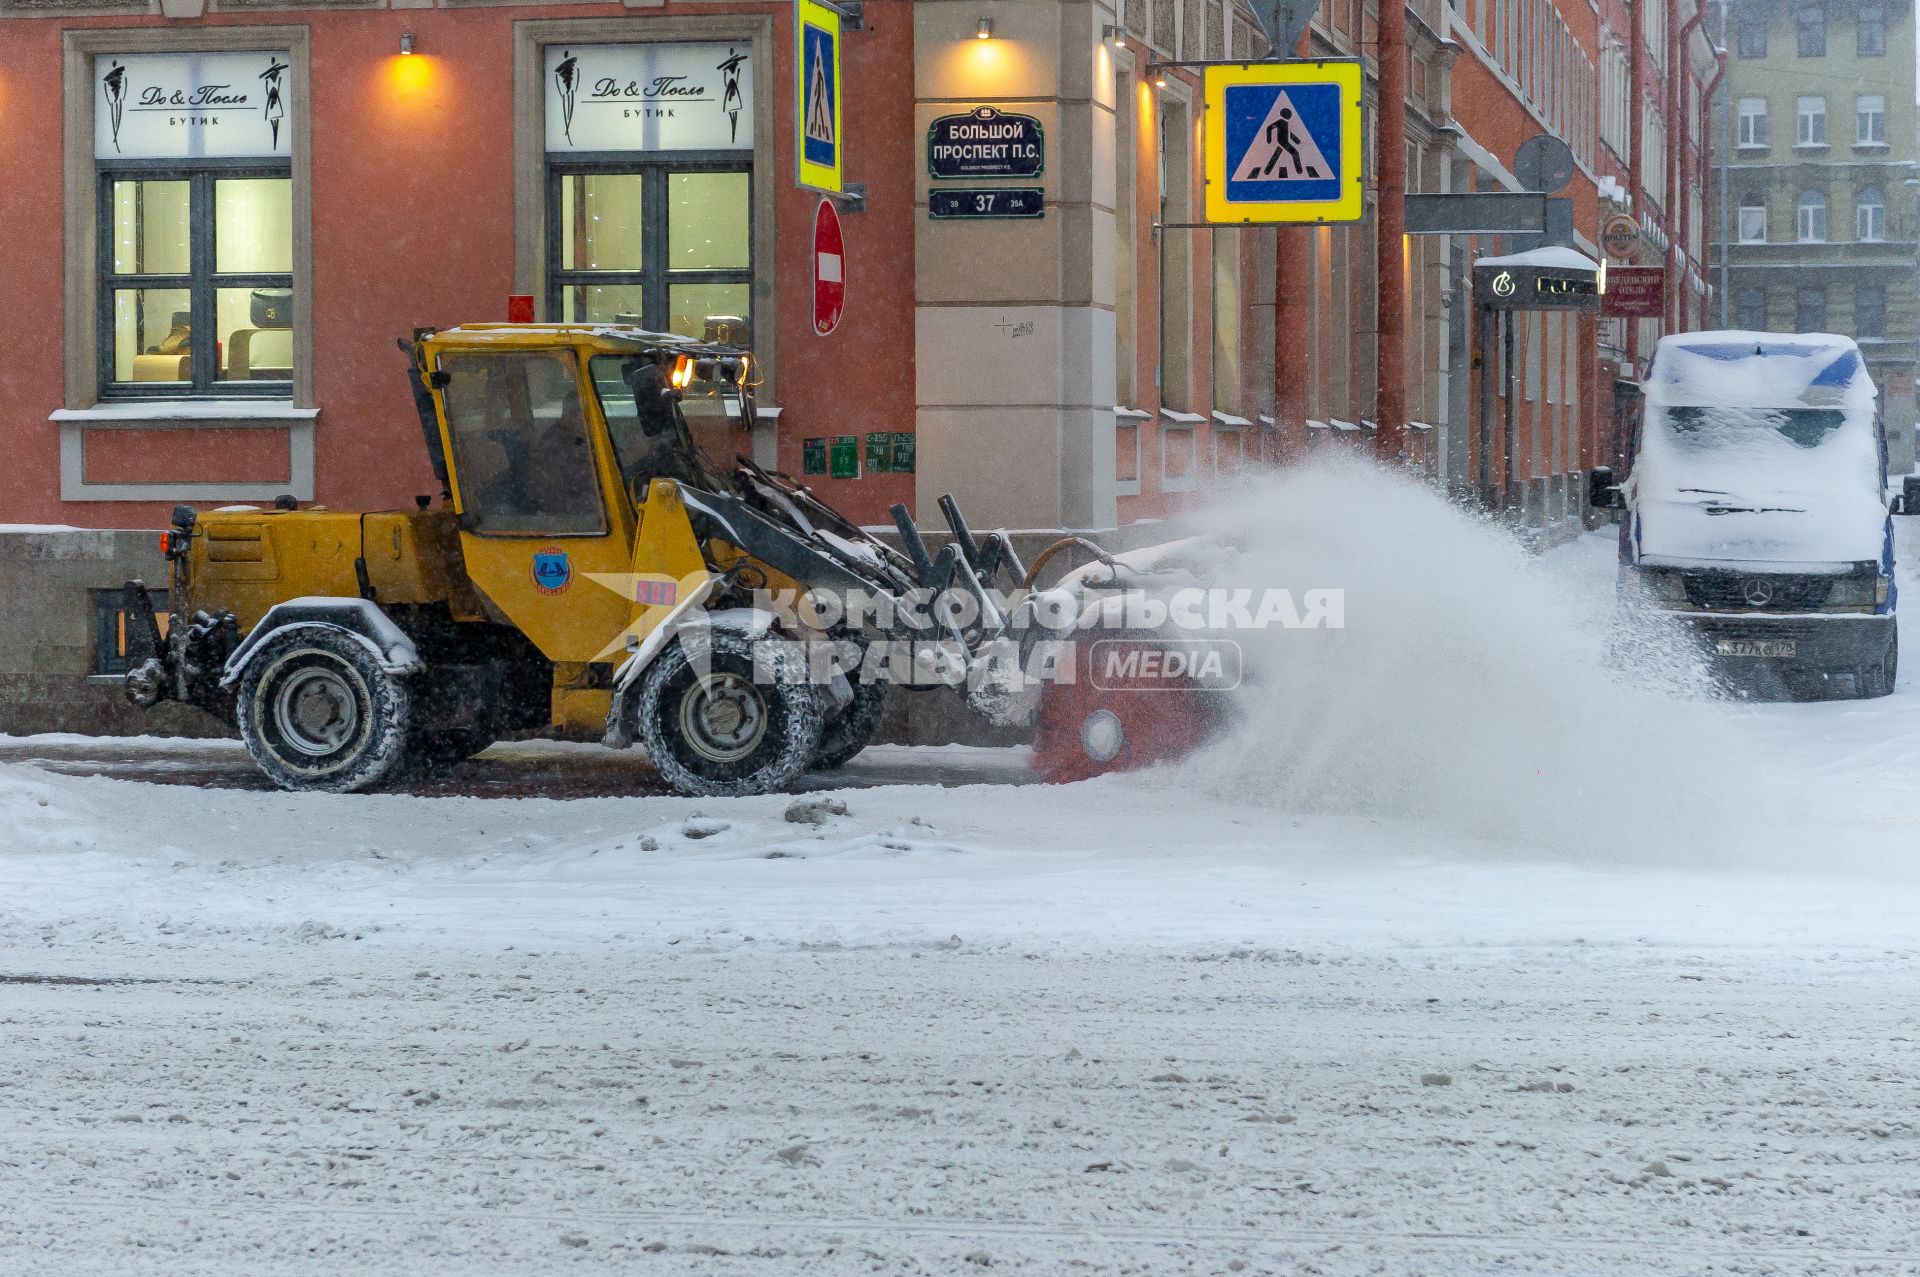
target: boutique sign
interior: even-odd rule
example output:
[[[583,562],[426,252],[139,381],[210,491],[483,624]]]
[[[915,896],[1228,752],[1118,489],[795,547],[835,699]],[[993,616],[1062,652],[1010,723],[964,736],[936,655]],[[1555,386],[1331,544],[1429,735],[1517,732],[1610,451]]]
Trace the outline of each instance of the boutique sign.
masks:
[[[289,58],[285,51],[101,54],[95,57],[95,154],[102,160],[285,157],[290,153],[293,101]]]
[[[751,150],[754,143],[752,66],[744,44],[714,42],[550,45],[544,50],[546,151],[550,153],[709,150]]]

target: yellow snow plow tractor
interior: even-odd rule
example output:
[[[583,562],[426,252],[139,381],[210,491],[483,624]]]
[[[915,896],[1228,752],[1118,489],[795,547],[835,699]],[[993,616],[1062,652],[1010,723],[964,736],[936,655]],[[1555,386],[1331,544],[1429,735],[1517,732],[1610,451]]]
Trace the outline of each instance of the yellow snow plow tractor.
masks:
[[[894,507],[904,552],[876,539],[812,497],[804,486],[742,458],[715,465],[700,428],[753,420],[754,362],[745,350],[615,325],[467,325],[402,340],[428,457],[444,491],[409,510],[360,513],[294,506],[175,510],[166,543],[172,574],[163,613],[143,582],[126,583],[132,661],[127,694],[141,706],[172,699],[202,707],[235,727],[264,773],[283,788],[343,792],[381,785],[424,763],[464,758],[509,735],[546,734],[642,745],[664,779],[683,793],[736,795],[782,789],[806,770],[839,766],[863,748],[878,725],[890,684],[960,687],[992,711],[1011,712],[983,668],[1021,656],[996,579],[1019,597],[1027,574],[1004,535],[975,539],[949,498],[941,500],[954,540],[931,557],[904,507]],[[867,659],[878,640],[904,641],[905,662],[881,677]]]

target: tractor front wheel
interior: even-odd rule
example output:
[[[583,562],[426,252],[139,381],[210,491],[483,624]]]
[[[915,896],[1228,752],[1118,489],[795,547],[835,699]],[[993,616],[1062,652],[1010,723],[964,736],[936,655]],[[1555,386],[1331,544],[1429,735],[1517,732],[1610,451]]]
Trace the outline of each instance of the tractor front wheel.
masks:
[[[821,744],[826,697],[808,681],[806,661],[794,648],[775,636],[757,640],[722,629],[683,634],[660,653],[642,680],[638,712],[639,735],[652,763],[678,792],[702,796],[740,796],[782,790],[808,768]]]
[[[254,655],[240,681],[236,706],[240,736],[260,769],[281,789],[348,793],[376,786],[395,776],[407,757],[413,702],[405,681],[387,672],[365,644],[341,630],[302,626],[268,637]]]

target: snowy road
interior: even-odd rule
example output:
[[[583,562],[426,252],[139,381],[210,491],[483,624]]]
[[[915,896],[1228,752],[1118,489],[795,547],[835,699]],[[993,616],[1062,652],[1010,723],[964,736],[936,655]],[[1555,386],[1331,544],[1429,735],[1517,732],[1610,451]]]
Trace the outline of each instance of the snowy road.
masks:
[[[1466,634],[1436,592],[1460,590],[1409,555],[1403,613],[1308,656],[1262,735],[1179,771],[1057,789],[1023,785],[1019,752],[877,750],[850,774],[844,813],[791,823],[784,797],[706,803],[634,792],[630,761],[579,749],[509,746],[424,792],[329,798],[256,790],[231,745],[0,741],[0,1273],[953,1273],[980,1265],[1039,1273],[1920,1273],[1920,943],[1920,684],[1866,705],[1714,706],[1618,697],[1580,658],[1584,622],[1529,620],[1552,591],[1602,588],[1609,547],[1595,538],[1527,569],[1493,556],[1483,570],[1521,602]],[[1411,654],[1372,703],[1341,666],[1387,667],[1384,643]],[[1408,544],[1476,537],[1406,510]],[[1368,563],[1333,561],[1364,601]]]

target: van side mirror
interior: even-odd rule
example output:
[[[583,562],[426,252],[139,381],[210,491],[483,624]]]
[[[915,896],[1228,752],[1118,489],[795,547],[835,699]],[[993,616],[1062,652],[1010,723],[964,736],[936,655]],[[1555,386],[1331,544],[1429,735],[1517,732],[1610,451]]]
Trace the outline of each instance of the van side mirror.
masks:
[[[1615,483],[1611,467],[1601,466],[1592,469],[1589,473],[1589,507],[1597,509],[1623,509],[1625,504],[1624,494]]]
[[[1895,513],[1906,515],[1920,514],[1920,474],[1911,474],[1904,477],[1901,494],[1896,499]]]

